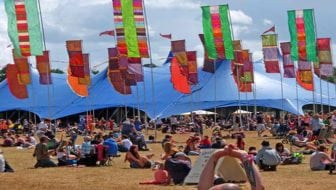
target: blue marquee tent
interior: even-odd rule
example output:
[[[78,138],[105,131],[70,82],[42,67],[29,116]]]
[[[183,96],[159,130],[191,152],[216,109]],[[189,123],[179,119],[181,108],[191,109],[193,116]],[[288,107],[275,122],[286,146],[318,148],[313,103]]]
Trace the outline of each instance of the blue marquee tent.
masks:
[[[87,111],[88,110],[112,107],[121,107],[125,106],[139,108],[144,111],[152,118],[163,118],[172,115],[200,109],[207,109],[217,107],[225,107],[243,105],[254,105],[281,109],[293,113],[302,113],[302,106],[314,103],[313,98],[313,93],[298,86],[298,102],[297,100],[295,79],[283,79],[284,100],[281,96],[281,88],[280,75],[265,73],[264,64],[260,61],[254,63],[256,92],[254,97],[253,93],[240,93],[240,102],[238,99],[237,87],[233,79],[229,61],[223,61],[219,65],[215,74],[199,71],[199,83],[192,88],[192,94],[186,95],[180,93],[174,90],[170,80],[170,74],[169,63],[153,69],[154,81],[154,89],[152,88],[151,73],[151,68],[144,68],[145,78],[145,83],[139,83],[138,86],[132,86],[132,95],[122,95],[115,91],[109,81],[106,75],[106,69],[93,77],[88,97],[79,97],[71,91],[66,82],[66,75],[62,74],[52,74],[53,85],[48,86],[39,84],[39,77],[37,71],[32,68],[32,84],[28,86],[29,98],[22,100],[17,99],[10,94],[6,80],[0,83],[0,111],[15,110],[23,110],[32,112],[43,118],[49,117],[55,119]],[[335,85],[322,80],[322,103],[326,105],[336,106],[335,93]],[[320,80],[317,76],[314,77],[315,87],[315,104],[321,104]],[[328,96],[328,85],[329,87],[329,99]]]

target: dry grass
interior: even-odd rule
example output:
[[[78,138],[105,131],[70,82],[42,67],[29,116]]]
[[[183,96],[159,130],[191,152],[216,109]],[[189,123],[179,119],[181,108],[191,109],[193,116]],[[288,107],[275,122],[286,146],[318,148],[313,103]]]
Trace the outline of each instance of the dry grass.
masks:
[[[15,173],[0,174],[0,189],[5,190],[9,189],[13,190],[32,189],[61,189],[65,190],[69,189],[73,190],[100,189],[167,189],[177,190],[196,189],[196,186],[139,186],[138,183],[152,178],[154,173],[149,169],[130,169],[127,163],[123,163],[124,155],[119,158],[114,159],[113,165],[108,167],[78,168],[70,168],[31,169],[36,160],[32,157],[33,150],[18,150],[15,148],[3,148],[7,160],[16,171]],[[262,172],[262,174],[266,189],[275,190],[281,190],[285,189],[292,190],[326,190],[335,189],[336,183],[335,176],[329,175],[327,171],[315,172],[310,172],[308,164],[309,156],[306,156],[303,164],[299,165],[279,166],[277,172]],[[245,140],[248,146],[255,146],[259,149],[262,138],[257,138],[255,133],[250,132]],[[155,155],[154,159],[158,160],[161,153],[161,144],[149,144],[150,147]],[[184,142],[189,135],[175,135],[174,139],[179,142]],[[278,140],[276,139],[269,139],[273,146]],[[160,140],[163,135],[159,132],[158,135]],[[193,156],[193,160],[197,159]],[[229,142],[233,142],[231,139]]]

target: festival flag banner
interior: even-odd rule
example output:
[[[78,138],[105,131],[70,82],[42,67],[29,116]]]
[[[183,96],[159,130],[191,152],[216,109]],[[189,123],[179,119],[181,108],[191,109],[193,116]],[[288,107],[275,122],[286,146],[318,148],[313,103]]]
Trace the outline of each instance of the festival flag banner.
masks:
[[[16,68],[18,72],[18,82],[23,85],[26,85],[31,84],[30,68],[29,67],[28,58],[26,57],[19,56],[13,48],[12,53],[14,62],[16,66]]]
[[[241,40],[233,40],[233,46],[234,50],[242,50]]]
[[[317,41],[317,47],[318,57],[319,61],[317,62],[319,69],[320,73],[318,73],[322,76],[328,77],[333,75],[333,65],[331,49],[330,45],[331,43],[331,39],[329,38],[318,38]]]
[[[252,54],[248,52],[250,51],[248,50],[243,50],[243,77],[242,75],[240,79],[242,83],[252,83],[254,82],[253,69]]]
[[[147,58],[149,57],[147,41],[146,31],[143,12],[143,7],[142,0],[113,0],[114,16],[114,21],[116,29],[117,43],[117,47],[121,55],[125,55],[129,57],[138,57]]]
[[[317,61],[316,42],[316,35],[314,17],[314,13],[313,9],[307,9],[303,10],[294,10],[288,11],[288,24],[290,33],[291,41],[291,56],[292,60],[296,61],[301,60],[305,60],[313,62]]]
[[[290,42],[282,42],[284,43],[280,43],[280,47],[283,55],[283,61],[284,75],[283,73],[284,78],[294,78],[296,77],[294,63],[292,59],[291,58],[290,51],[291,53],[291,46]]]
[[[198,83],[198,79],[197,66],[197,52],[195,51],[187,51],[188,67],[188,80],[190,84],[194,85]]]
[[[309,91],[314,91],[313,75],[312,71],[302,71],[298,70],[297,72],[296,79],[299,85],[303,88]]]
[[[115,34],[114,30],[109,30],[102,32],[98,35],[100,36],[105,35],[114,36]]]
[[[158,34],[163,38],[165,38],[171,40],[172,38],[172,34],[160,34],[162,33]]]
[[[84,70],[85,77],[83,78],[78,78],[78,83],[84,85],[89,85],[91,84],[90,69],[90,63],[89,54],[83,54]]]
[[[189,85],[187,73],[186,73],[179,62],[175,56],[172,60],[170,68],[171,70],[171,81],[173,85],[174,89],[181,93],[185,94],[189,94],[191,93],[191,89]]]
[[[264,62],[267,74],[268,73],[280,73],[279,62],[278,57],[277,38],[277,34],[269,34],[265,35],[262,35],[262,47],[264,59]]]
[[[187,66],[188,64],[187,56],[186,51],[185,44],[185,40],[178,40],[174,41],[171,41],[171,50],[176,58],[179,64],[182,65]]]
[[[273,26],[264,32],[262,33],[265,34],[269,32],[275,32],[275,25],[273,25]]]
[[[109,64],[107,76],[108,76],[110,82],[116,91],[122,94],[131,94],[131,90],[130,85],[127,85],[126,83],[125,74],[127,71],[127,67],[122,69],[124,71],[121,71],[119,67],[120,63],[125,61],[124,58],[121,62],[120,60],[120,56],[117,48],[108,48]],[[127,58],[126,61],[127,62],[128,62]],[[130,82],[129,80],[128,83]]]
[[[233,45],[232,40],[232,35],[230,19],[229,13],[229,9],[228,5],[221,5],[217,6],[202,6],[202,18],[204,36],[205,40],[205,45],[210,59],[227,59],[231,60],[234,59]]]
[[[235,59],[231,62],[231,65],[232,75],[236,83],[239,90],[239,92],[252,92],[252,88],[253,74],[253,67],[252,65],[252,69],[248,62],[250,56],[248,50],[236,50],[234,51],[235,55],[234,54]],[[245,64],[243,63],[247,63],[248,64],[244,68]],[[236,46],[238,47],[236,48],[240,47],[242,46]],[[244,70],[246,69],[246,73]]]
[[[28,98],[28,93],[26,85],[22,84],[19,83],[17,75],[19,74],[19,72],[16,65],[12,64],[8,64],[6,70],[6,76],[9,89],[9,90],[13,96],[19,99],[23,99]]]
[[[199,34],[199,37],[201,41],[204,48],[204,57],[203,66],[202,70],[206,72],[213,73],[214,73],[216,69],[213,67],[215,67],[215,63],[214,60],[209,58],[205,45],[204,34]]]
[[[43,48],[41,28],[40,21],[39,13],[37,4],[37,0],[4,0],[6,13],[8,18],[8,34],[17,55],[20,56],[43,55]]]
[[[82,41],[80,40],[68,40],[70,41],[66,41],[66,45],[69,57],[69,64],[72,76],[76,77],[83,78],[85,77],[84,66],[83,56],[82,51]]]
[[[68,72],[67,78],[67,82],[71,90],[77,95],[81,97],[87,97],[89,94],[87,85],[79,84],[78,79],[79,78],[72,75],[70,67],[69,65],[67,72]]]
[[[140,82],[144,81],[144,77],[142,65],[141,58],[128,58],[128,71],[129,73],[134,75],[134,79],[136,82]]]
[[[36,66],[39,73],[39,78],[40,84],[45,85],[47,85],[52,84],[51,69],[49,57],[49,51],[43,51],[43,55],[39,56],[36,56]]]

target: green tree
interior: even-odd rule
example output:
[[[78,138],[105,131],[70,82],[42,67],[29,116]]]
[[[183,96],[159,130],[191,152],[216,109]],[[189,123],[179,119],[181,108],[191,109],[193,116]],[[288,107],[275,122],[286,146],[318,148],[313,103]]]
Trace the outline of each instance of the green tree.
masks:
[[[54,73],[62,74],[66,73],[62,70],[58,68],[54,69],[51,69],[51,73]]]

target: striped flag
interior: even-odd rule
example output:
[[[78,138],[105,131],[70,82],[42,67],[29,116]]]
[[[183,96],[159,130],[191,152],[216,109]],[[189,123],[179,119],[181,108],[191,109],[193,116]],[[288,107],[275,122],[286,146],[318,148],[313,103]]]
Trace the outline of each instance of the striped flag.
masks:
[[[317,61],[316,44],[316,35],[313,9],[307,9],[303,10],[296,10],[288,11],[288,24],[290,33],[291,41],[291,56],[294,61],[302,60],[313,61]]]
[[[187,52],[188,68],[188,80],[190,84],[195,85],[198,83],[198,79],[197,64],[197,52],[195,51],[187,51],[186,54]]]
[[[322,76],[328,77],[333,75],[333,67],[332,54],[330,45],[331,43],[331,39],[329,38],[318,38],[317,41],[317,49],[318,57],[319,61],[317,62],[320,73],[318,73]]]
[[[90,60],[89,55],[90,54],[87,53],[83,54],[84,71],[84,75],[86,75],[82,78],[79,77],[78,79],[78,83],[84,85],[89,85],[91,84],[90,69]]]
[[[187,57],[185,44],[185,40],[178,40],[174,41],[171,41],[171,50],[179,63],[179,64],[187,66],[188,62]]]
[[[36,66],[40,76],[39,78],[40,84],[45,85],[52,84],[51,70],[49,56],[49,51],[44,51],[42,56],[36,56]]]
[[[72,76],[76,77],[83,78],[85,77],[84,68],[84,64],[82,50],[82,41],[80,40],[68,40],[67,42],[66,40],[66,45],[69,57],[69,64],[71,72],[70,72]]]
[[[29,68],[28,58],[17,55],[15,50],[14,49],[12,50],[13,58],[17,70],[18,72],[18,82],[23,85],[26,85],[31,84],[30,67]]]
[[[203,68],[202,70],[206,72],[213,73],[215,72],[216,68],[213,67],[215,67],[215,63],[214,60],[209,58],[207,50],[205,46],[205,43],[204,34],[199,34],[199,37],[201,41],[204,48],[204,55]],[[217,64],[216,65],[217,67]]]
[[[264,62],[267,74],[268,73],[280,73],[279,62],[278,57],[277,38],[277,34],[269,34],[265,35],[262,35],[262,47],[264,59]]]
[[[203,29],[205,41],[205,45],[210,59],[226,59],[233,60],[234,58],[232,39],[231,25],[229,15],[229,9],[228,5],[221,5],[217,6],[202,6]]]
[[[23,99],[28,98],[28,91],[26,85],[22,84],[18,81],[17,74],[18,76],[19,72],[16,65],[12,64],[8,64],[6,70],[6,76],[9,90],[13,96],[14,96],[19,99]]]
[[[282,42],[284,43],[280,43],[280,47],[283,55],[283,58],[284,78],[295,78],[296,74],[295,73],[294,63],[292,59],[291,60],[290,51],[291,51],[290,42]]]
[[[113,0],[114,16],[114,20],[116,29],[117,43],[117,47],[121,55],[125,55],[129,57],[138,57],[147,58],[149,57],[147,41],[146,31],[143,12],[143,7],[142,0]]]
[[[8,34],[17,55],[20,56],[43,55],[43,48],[41,28],[40,21],[39,13],[37,5],[37,0],[4,0],[5,4],[5,9],[7,14],[8,20]]]

